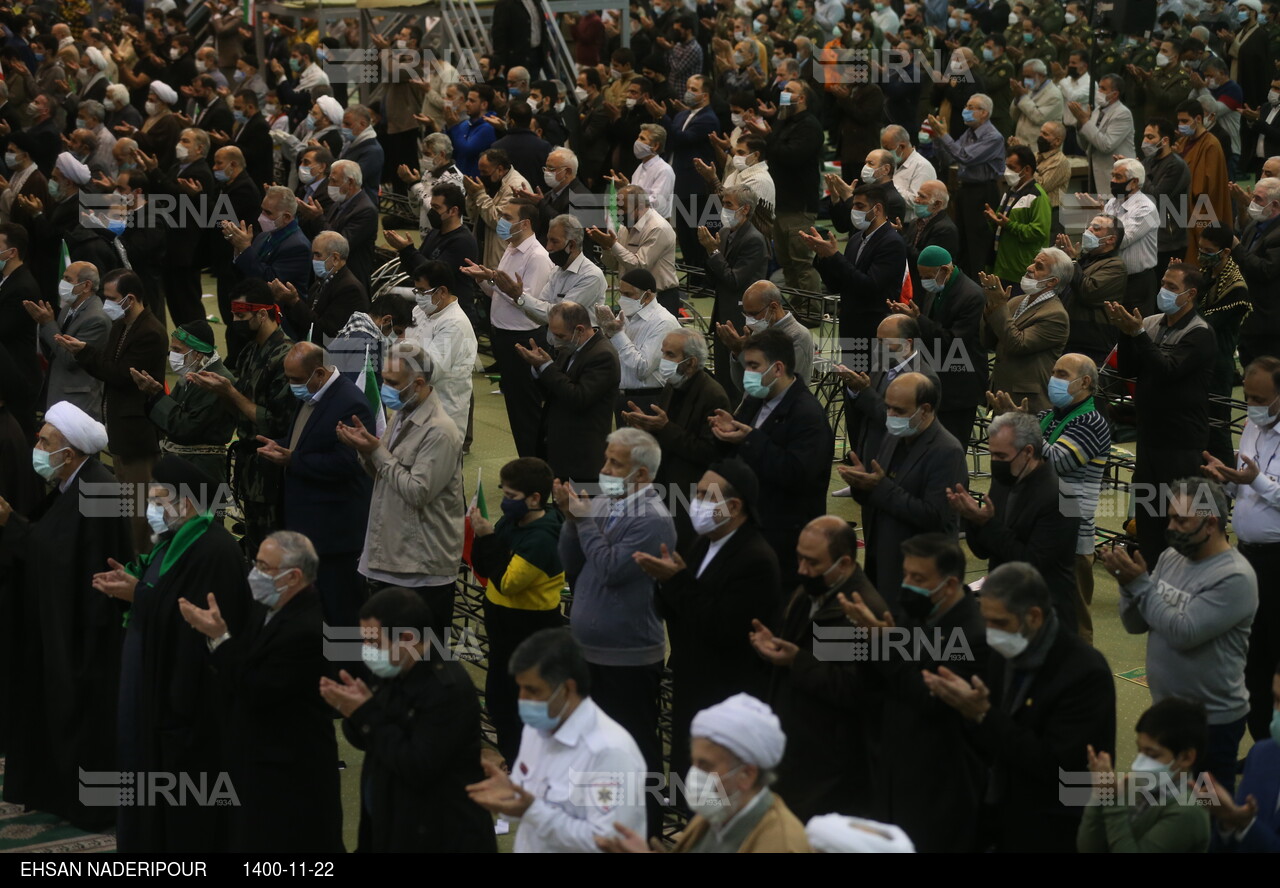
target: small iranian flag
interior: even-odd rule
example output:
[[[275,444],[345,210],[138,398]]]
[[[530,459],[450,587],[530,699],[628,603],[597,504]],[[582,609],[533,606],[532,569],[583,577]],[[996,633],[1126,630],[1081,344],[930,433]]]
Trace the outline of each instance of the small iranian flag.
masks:
[[[68,247],[64,239],[61,243],[59,266],[58,278],[61,279],[70,263]]]
[[[365,395],[375,419],[374,436],[382,438],[386,430],[386,415],[382,403],[377,379],[369,353],[369,345],[366,346],[364,371],[357,380],[357,386]]]
[[[474,532],[470,515],[472,508],[478,508],[480,516],[486,520],[489,518],[483,490],[482,469],[479,469],[477,477],[477,488],[466,510],[464,522],[464,546],[461,560],[469,567],[476,582],[482,587],[487,587],[487,579],[477,572],[472,562],[472,551],[474,539]]]

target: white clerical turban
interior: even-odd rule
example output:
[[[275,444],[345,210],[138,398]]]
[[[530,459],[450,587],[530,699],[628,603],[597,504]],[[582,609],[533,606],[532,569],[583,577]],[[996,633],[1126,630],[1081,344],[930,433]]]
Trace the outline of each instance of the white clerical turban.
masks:
[[[767,769],[775,768],[782,759],[786,741],[779,719],[767,704],[745,693],[739,693],[696,714],[692,722],[691,736],[704,738],[728,749],[744,763]]]
[[[99,70],[105,70],[108,66],[107,60],[104,54],[96,47],[90,46],[85,49],[85,54],[89,59],[91,64]]]
[[[107,446],[108,438],[106,427],[69,401],[61,401],[49,407],[45,414],[45,421],[57,429],[71,446],[82,453],[91,455],[100,452]]]
[[[322,111],[333,124],[340,124],[344,115],[344,110],[341,104],[332,96],[321,96],[315,101]]]
[[[68,180],[79,186],[87,185],[91,179],[90,169],[83,163],[78,160],[70,152],[62,152],[56,159],[55,166]]]
[[[167,105],[172,106],[177,100],[177,94],[174,89],[162,81],[154,80],[149,85],[149,92],[154,95]]]
[[[905,832],[895,825],[836,814],[829,814],[812,817],[805,826],[807,840],[814,851],[832,853],[915,853],[914,845]]]

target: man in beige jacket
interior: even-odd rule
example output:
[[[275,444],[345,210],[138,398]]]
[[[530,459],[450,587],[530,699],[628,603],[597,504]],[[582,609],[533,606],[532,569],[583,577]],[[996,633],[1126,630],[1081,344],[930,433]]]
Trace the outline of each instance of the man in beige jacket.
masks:
[[[483,243],[481,264],[488,268],[497,268],[506,249],[506,241],[498,235],[499,221],[505,208],[517,191],[532,191],[532,186],[513,166],[507,153],[500,149],[491,148],[481,153],[478,163],[479,178],[463,177],[467,200],[467,217],[473,221],[476,238]],[[486,183],[497,184],[497,191],[489,195]]]
[[[431,629],[441,645],[445,642],[444,630],[451,625],[458,561],[463,543],[462,433],[445,411],[432,386],[433,366],[421,343],[407,339],[391,347],[383,369],[382,404],[396,413],[380,439],[357,422],[354,427],[339,423],[338,440],[359,452],[361,464],[374,479],[365,544],[359,563],[359,573],[381,586],[407,588],[419,594],[432,610]]]

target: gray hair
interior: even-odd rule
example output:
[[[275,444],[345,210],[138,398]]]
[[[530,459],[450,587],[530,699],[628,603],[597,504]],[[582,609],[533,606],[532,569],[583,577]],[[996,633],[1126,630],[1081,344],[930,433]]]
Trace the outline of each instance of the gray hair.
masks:
[[[1204,477],[1190,476],[1173,481],[1172,497],[1187,498],[1196,515],[1216,518],[1218,523],[1218,532],[1224,533],[1229,513],[1229,500],[1222,486],[1217,482]]]
[[[910,137],[905,128],[899,125],[892,124],[882,128],[880,135],[882,139],[887,136],[895,143],[910,142]]]
[[[993,111],[994,105],[992,100],[988,95],[981,93],[976,93],[971,96],[971,100],[976,101],[981,108],[989,114]]]
[[[100,284],[101,280],[99,270],[91,263],[85,263],[85,267],[79,271],[77,278],[76,283],[90,281],[96,291],[100,289]]]
[[[1031,59],[1024,62],[1023,68],[1025,70],[1029,69],[1036,74],[1042,76],[1046,76],[1048,71],[1047,67],[1044,61],[1040,59]]]
[[[118,83],[113,83],[108,86],[106,92],[106,97],[110,98],[120,104],[121,106],[129,104],[130,99],[128,89],[124,84]]]
[[[722,197],[731,197],[741,205],[748,207],[748,215],[754,214],[758,204],[759,198],[755,191],[745,184],[741,184],[728,187],[722,188]]]
[[[1129,178],[1137,180],[1139,188],[1144,185],[1146,176],[1146,171],[1141,161],[1134,158],[1124,158],[1113,163],[1113,169],[1118,168]]]
[[[661,153],[665,148],[667,137],[666,129],[662,126],[657,124],[642,124],[640,130],[654,137],[657,142],[657,153]]]
[[[423,144],[429,152],[441,155],[450,161],[453,157],[453,144],[451,139],[446,135],[442,133],[431,133],[424,138]]]
[[[312,244],[323,253],[336,253],[341,260],[347,260],[350,253],[350,247],[347,238],[337,231],[326,230],[319,232]]]
[[[917,194],[923,191],[926,186],[930,186],[929,191],[935,196],[928,202],[940,201],[943,209],[946,209],[949,204],[950,194],[944,182],[935,179],[933,180],[927,180],[921,184],[917,190]]]
[[[1254,193],[1262,192],[1268,202],[1280,199],[1280,178],[1269,177],[1261,179],[1255,184]]]
[[[423,346],[418,340],[406,338],[397,342],[391,346],[385,359],[385,363],[397,362],[408,368],[412,375],[410,379],[421,377],[426,383],[431,384],[434,370],[433,362]]]
[[[1093,217],[1104,219],[1109,229],[1116,239],[1115,248],[1118,249],[1123,242],[1125,234],[1125,230],[1123,222],[1119,217],[1109,214],[1101,213]]]
[[[575,177],[577,176],[579,167],[579,160],[575,152],[566,147],[560,147],[552,150],[548,156],[548,160],[553,155],[559,155],[563,160],[566,167],[570,169],[571,174]]]
[[[207,157],[209,152],[210,144],[210,138],[208,132],[199,128],[192,127],[183,130],[180,134],[187,133],[191,133],[194,142],[201,150],[202,156]]]
[[[363,187],[363,179],[361,167],[356,162],[349,160],[337,160],[333,164],[330,170],[330,175],[336,172],[341,173],[344,178],[352,181],[359,187]]]
[[[562,230],[566,242],[576,243],[580,249],[583,245],[583,225],[577,218],[570,214],[560,214],[550,220],[548,227],[558,227]]]
[[[1054,121],[1046,121],[1045,125],[1049,126],[1051,131],[1059,138],[1065,138],[1066,132],[1066,126],[1060,121]]]
[[[670,331],[668,335],[675,335],[680,337],[682,341],[681,348],[686,358],[692,357],[698,361],[698,368],[703,369],[708,365],[709,351],[705,336],[700,332],[694,329],[681,327]]]
[[[1050,275],[1057,279],[1054,289],[1060,293],[1065,289],[1072,279],[1074,272],[1073,260],[1063,251],[1055,247],[1046,247],[1038,254],[1046,257]]]
[[[368,106],[361,104],[355,104],[346,109],[352,113],[356,118],[367,124],[371,124],[373,119],[373,115],[372,111]]]
[[[651,198],[648,192],[639,186],[630,184],[618,190],[617,194],[619,198],[626,198],[632,200],[642,207],[647,208],[651,205]]]
[[[79,103],[78,110],[82,113],[90,115],[101,123],[105,118],[105,109],[101,102],[94,100],[86,100]]]
[[[646,468],[651,479],[656,476],[661,462],[661,450],[658,441],[649,433],[639,429],[627,427],[615,430],[606,438],[607,444],[617,444],[628,448],[632,462]]]
[[[296,218],[297,212],[297,196],[292,190],[285,186],[273,185],[268,188],[264,196],[264,201],[273,200],[278,212],[287,213]]]
[[[318,572],[319,558],[312,542],[307,536],[295,531],[282,530],[267,535],[266,540],[273,541],[282,551],[280,570],[298,569],[306,582],[310,583],[314,581]]]
[[[1006,412],[992,419],[988,428],[988,440],[994,439],[997,433],[1007,427],[1012,431],[1014,447],[1019,451],[1029,446],[1033,447],[1037,455],[1040,453],[1043,437],[1039,422],[1033,414],[1014,410]]]
[[[1016,561],[1003,563],[992,571],[983,583],[982,596],[999,602],[1020,620],[1025,618],[1032,607],[1039,608],[1047,619],[1052,609],[1052,602],[1047,584],[1038,570],[1029,563]],[[1029,416],[1021,413],[1008,413],[1001,416]]]

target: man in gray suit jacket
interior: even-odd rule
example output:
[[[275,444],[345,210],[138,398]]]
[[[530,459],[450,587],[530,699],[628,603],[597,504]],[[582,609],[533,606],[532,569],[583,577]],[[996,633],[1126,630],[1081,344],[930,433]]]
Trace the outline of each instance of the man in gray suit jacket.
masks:
[[[875,457],[865,465],[854,456],[852,466],[837,466],[838,473],[850,485],[854,499],[861,505],[866,545],[866,571],[879,592],[900,617],[899,592],[902,582],[901,542],[921,533],[940,532],[955,536],[958,524],[948,504],[946,489],[968,480],[965,453],[957,440],[936,420],[941,391],[935,378],[918,372],[908,372],[897,376],[884,393],[886,432]]]
[[[1119,100],[1124,87],[1124,80],[1117,74],[1108,74],[1099,79],[1097,88],[1098,106],[1091,112],[1076,102],[1068,102],[1067,109],[1077,120],[1077,137],[1089,160],[1093,190],[1106,195],[1110,187],[1112,167],[1117,157],[1130,157],[1134,154],[1135,130],[1132,112]]]
[[[716,290],[712,324],[732,322],[739,331],[745,328],[745,318],[739,304],[747,287],[767,276],[767,246],[765,238],[751,223],[759,198],[748,186],[733,186],[723,190],[721,215],[723,226],[717,236],[712,236],[705,227],[698,228],[698,236],[707,253],[707,273]],[[727,347],[717,338],[714,349],[714,375],[729,397],[731,403],[737,403],[742,394],[731,376],[730,368],[733,357]]]
[[[37,324],[40,347],[49,363],[46,388],[45,407],[65,400],[73,404],[98,421],[102,421],[103,383],[88,372],[68,350],[56,347],[54,337],[61,332],[99,349],[105,346],[112,325],[99,296],[100,278],[95,266],[88,262],[75,262],[68,265],[59,284],[61,308],[56,314],[47,302],[24,301],[23,306]]]

